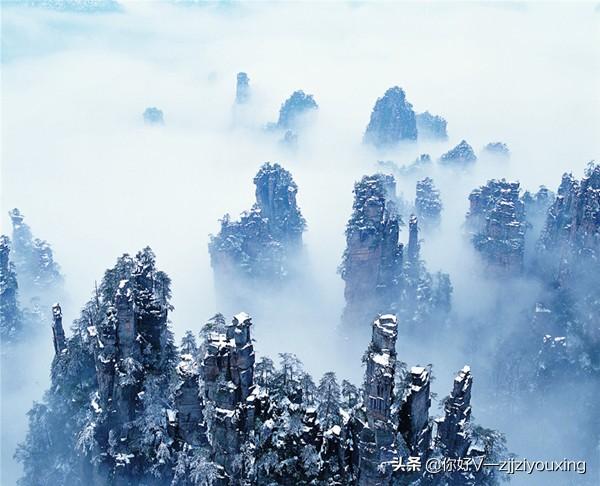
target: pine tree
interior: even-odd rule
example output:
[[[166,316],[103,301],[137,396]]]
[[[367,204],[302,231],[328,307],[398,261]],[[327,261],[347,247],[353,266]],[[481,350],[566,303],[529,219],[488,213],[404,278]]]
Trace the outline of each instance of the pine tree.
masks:
[[[300,385],[302,392],[302,401],[304,405],[310,406],[314,405],[317,397],[317,388],[310,374],[308,373],[303,373],[300,381]]]
[[[272,388],[275,374],[275,367],[273,362],[270,358],[266,357],[261,357],[255,365],[254,375],[256,383],[268,391]]]
[[[302,363],[294,353],[279,353],[280,361],[280,367],[277,371],[274,378],[274,386],[273,395],[276,399],[285,397],[293,401],[297,400],[302,397],[297,396],[301,393],[301,381],[303,374],[303,368]]]
[[[198,348],[194,334],[189,330],[187,330],[184,335],[181,341],[180,348],[180,354],[188,354],[195,358],[198,356]]]
[[[335,372],[326,372],[321,379],[318,386],[318,404],[317,411],[320,422],[324,430],[328,430],[333,426],[341,423],[340,408],[340,388],[337,382]]]
[[[342,405],[345,409],[350,409],[354,407],[358,402],[359,397],[359,393],[357,387],[348,381],[343,379],[341,387],[341,394],[343,398]]]

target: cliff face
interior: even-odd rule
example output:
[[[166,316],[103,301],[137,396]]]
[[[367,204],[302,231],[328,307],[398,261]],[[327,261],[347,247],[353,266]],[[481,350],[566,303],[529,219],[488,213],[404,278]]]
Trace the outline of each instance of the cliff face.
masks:
[[[497,274],[509,276],[519,275],[523,271],[525,244],[525,219],[524,206],[519,195],[519,182],[491,180],[486,185],[472,191],[469,197],[470,207],[467,217],[467,226],[472,236],[472,241],[475,248],[480,254],[490,269]]]
[[[158,400],[165,391],[156,388],[166,384],[164,373],[171,373],[175,353],[171,335],[166,323],[169,309],[169,278],[156,269],[154,255],[148,248],[137,254],[135,258],[124,256],[113,282],[103,285],[99,309],[105,309],[105,315],[100,315],[90,321],[85,331],[92,349],[98,386],[97,401],[92,403],[94,410],[94,438],[99,449],[112,451],[100,467],[112,470],[115,477],[122,481],[137,477],[146,465],[140,457],[136,440],[140,440],[147,431],[144,419],[153,419],[149,400]],[[165,422],[156,432],[157,448],[165,447],[169,442]],[[125,460],[128,455],[136,457]]]
[[[207,415],[210,428],[210,442],[216,462],[224,468],[224,476],[231,478],[237,474],[233,461],[239,453],[243,438],[253,426],[256,396],[251,396],[255,388],[253,380],[255,356],[250,334],[251,320],[247,314],[241,313],[234,317],[232,323],[225,328],[225,333],[214,332],[209,334],[206,353],[202,362],[202,375],[204,386],[204,398],[211,406],[211,413]]]
[[[254,179],[256,187],[256,202],[249,212],[243,213],[239,221],[231,221],[228,215],[223,218],[219,234],[212,236],[209,245],[210,256],[218,292],[226,292],[232,282],[238,282],[242,290],[246,282],[250,281],[268,285],[279,283],[288,279],[294,274],[293,264],[302,249],[302,234],[306,226],[296,201],[297,187],[290,173],[277,164],[265,163]]]
[[[598,289],[600,284],[600,167],[591,163],[580,181],[570,174],[564,174],[555,199],[547,189],[543,188],[535,195],[524,195],[527,220],[537,219],[536,208],[541,212],[550,203],[543,229],[532,258],[533,264],[527,268],[529,278],[536,278],[541,288],[529,315],[499,349],[495,365],[498,369],[496,386],[499,396],[505,400],[500,407],[510,406],[517,410],[523,402],[529,407],[543,407],[550,404],[561,411],[561,418],[573,424],[571,438],[583,457],[595,446],[600,428],[597,423],[587,418],[598,400],[598,387],[592,386],[600,379],[600,334]],[[542,416],[542,426],[553,426],[553,420]]]
[[[465,366],[458,374],[454,381],[453,389],[450,395],[446,400],[444,406],[444,417],[437,420],[438,428],[438,442],[448,457],[463,457],[467,454],[471,441],[469,436],[468,427],[471,415],[471,396],[472,378],[469,366]]]
[[[429,457],[470,458],[496,453],[504,454],[499,450],[492,451],[489,445],[481,445],[483,437],[474,435],[470,426],[472,377],[469,366],[465,366],[456,376],[452,392],[444,401],[444,416],[432,420],[429,414],[431,405],[430,382],[430,371],[428,367],[416,366],[411,368],[399,390],[394,387],[398,370],[395,348],[397,335],[397,321],[395,315],[383,315],[374,321],[372,339],[363,359],[366,363],[363,406],[355,410],[349,423],[359,430],[358,450],[360,455],[357,484],[372,485],[411,484],[420,484],[423,479],[424,468],[416,472],[395,465],[406,466],[411,459],[424,464]],[[485,472],[475,473],[455,470],[440,474],[439,479],[445,484],[466,484],[467,478],[475,484],[484,484]]]
[[[343,319],[346,323],[362,324],[369,321],[379,312],[389,312],[393,310],[398,299],[402,268],[402,256],[403,246],[399,242],[399,236],[401,220],[393,199],[395,192],[395,181],[392,176],[377,175],[366,176],[359,182],[355,184],[353,212],[346,229],[346,248],[340,268],[341,275],[346,284],[344,293],[346,302]]]
[[[414,330],[427,326],[430,328],[435,325],[444,323],[451,308],[451,298],[453,289],[451,284],[449,275],[438,271],[434,274],[430,273],[420,255],[419,219],[412,214],[409,220],[409,235],[405,261],[403,263],[401,292],[398,307],[398,314],[406,324],[406,328]]]
[[[526,224],[525,243],[525,261],[527,265],[534,260],[541,234],[544,228],[549,210],[555,199],[555,194],[544,186],[540,186],[537,192],[526,191],[521,198],[523,202],[524,206]]]
[[[600,326],[596,317],[600,309],[600,303],[597,297],[597,289],[600,283],[600,165],[590,163],[581,181],[577,181],[571,174],[564,174],[555,199],[549,210],[545,225],[538,244],[538,271],[543,278],[550,283],[553,291],[548,303],[554,317],[561,324],[558,337],[566,337],[570,360],[587,373],[600,368],[600,354],[597,349],[600,344]],[[567,327],[563,322],[570,322]]]
[[[387,175],[377,174],[372,176],[366,176],[355,185],[353,211],[346,228],[346,247],[339,270],[345,285],[344,293],[346,304],[342,319],[347,326],[363,325],[379,313],[396,312],[404,321],[419,325],[442,319],[449,310],[452,287],[447,274],[438,273],[431,276],[420,256],[420,250],[418,220],[414,215],[410,216],[407,248],[399,241],[400,227],[402,220],[397,210],[394,177]]]
[[[412,106],[407,100],[403,89],[396,86],[387,90],[383,97],[379,98],[376,102],[371,115],[364,137],[364,142],[379,147],[392,146],[402,141],[417,139],[417,122]]]
[[[577,181],[571,174],[564,174],[556,198],[549,210],[546,224],[540,239],[540,252],[558,252],[568,259],[571,264],[575,257],[598,260],[600,252],[600,165],[590,165],[581,181]]]
[[[372,339],[365,355],[366,369],[364,387],[364,401],[366,412],[366,422],[360,434],[359,450],[360,456],[359,485],[390,484],[393,469],[389,466],[382,469],[381,465],[392,462],[396,453],[394,445],[395,437],[395,428],[391,416],[391,411],[394,394],[394,383],[396,356],[397,321],[394,315],[383,315],[374,321]]]
[[[290,173],[277,164],[265,164],[261,168],[254,179],[256,200],[256,205],[260,210],[262,217],[266,219],[269,231],[275,240],[280,241],[286,247],[293,251],[299,250],[302,244],[302,234],[306,227],[306,223],[297,206],[296,197],[298,188]]]

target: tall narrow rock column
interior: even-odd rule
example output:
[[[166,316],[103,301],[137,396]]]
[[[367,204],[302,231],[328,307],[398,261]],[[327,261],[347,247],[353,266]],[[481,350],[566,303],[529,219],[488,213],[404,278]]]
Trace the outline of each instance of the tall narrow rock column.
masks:
[[[62,323],[62,311],[60,306],[57,302],[52,308],[53,318],[52,328],[53,334],[53,338],[55,353],[58,355],[66,348],[65,335]]]
[[[364,387],[364,399],[366,410],[367,422],[360,435],[359,451],[360,457],[358,486],[381,486],[390,484],[392,472],[390,465],[394,458],[395,454],[394,444],[395,440],[395,430],[390,416],[393,397],[393,391],[396,357],[395,347],[397,335],[397,324],[395,315],[383,315],[374,321],[372,329],[372,339],[366,354],[366,371]]]

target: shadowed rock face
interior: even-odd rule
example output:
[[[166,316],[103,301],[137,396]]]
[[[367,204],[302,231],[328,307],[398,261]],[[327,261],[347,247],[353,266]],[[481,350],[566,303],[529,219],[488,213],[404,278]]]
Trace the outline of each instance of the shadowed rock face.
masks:
[[[211,418],[211,444],[216,460],[225,470],[228,475],[233,476],[233,462],[241,444],[242,436],[246,431],[243,424],[252,424],[254,410],[253,405],[255,397],[249,398],[254,389],[254,370],[255,356],[250,333],[251,319],[246,313],[240,313],[234,317],[230,325],[226,327],[225,333],[216,332],[209,335],[207,343],[207,351],[202,363],[202,374],[204,385],[205,400],[211,403],[215,413]]]
[[[393,176],[377,175],[363,177],[361,181],[355,184],[353,212],[346,228],[346,248],[339,271],[345,283],[345,294],[346,305],[343,317],[345,323],[361,325],[371,320],[378,312],[391,312],[398,299],[402,267],[402,255],[403,247],[399,242],[399,235],[401,220],[392,198],[395,193],[395,182]]]
[[[540,239],[540,250],[544,252],[558,252],[572,260],[573,257],[580,257],[597,259],[600,254],[600,165],[591,164],[586,171],[585,175],[581,182],[576,180],[571,174],[564,174],[555,200],[549,210],[545,226]]]
[[[387,90],[383,97],[379,98],[376,102],[371,115],[364,137],[364,142],[380,147],[392,146],[402,141],[409,140],[413,141],[417,139],[417,124],[415,114],[411,105],[406,99],[403,89],[396,86]]]
[[[598,323],[598,314],[600,310],[600,301],[598,297],[598,289],[600,285],[600,165],[591,163],[586,170],[583,178],[579,182],[570,174],[564,174],[555,199],[549,210],[545,225],[540,238],[537,255],[540,272],[556,291],[549,304],[560,326],[559,336],[567,336],[568,349],[573,369],[581,368],[593,373],[600,369],[600,354],[597,349],[600,344],[600,327]]]
[[[360,434],[359,448],[360,452],[360,460],[359,485],[386,484],[390,482],[392,472],[390,467],[380,468],[381,464],[392,461],[394,457],[394,451],[395,431],[391,416],[396,358],[395,350],[397,334],[397,324],[395,315],[384,315],[373,321],[372,332],[372,340],[365,356],[366,362],[366,369],[364,387],[364,402],[366,410],[366,423]]]
[[[256,205],[260,209],[262,217],[266,219],[270,233],[275,239],[296,250],[302,246],[302,234],[306,225],[304,220],[297,206],[296,197],[298,188],[290,173],[277,164],[265,164],[259,171],[254,179],[256,200]]]
[[[66,342],[65,335],[62,323],[62,311],[60,306],[57,302],[52,308],[53,320],[52,326],[54,347],[56,354],[60,354],[66,347]]]
[[[430,388],[430,370],[424,367],[417,366],[411,368],[409,376],[410,381],[409,385],[408,392],[400,409],[399,420],[399,429],[412,455],[417,456],[422,456],[427,454],[428,450],[431,446],[431,427],[429,423],[429,408],[431,407]]]
[[[444,417],[436,420],[438,424],[438,440],[446,456],[451,457],[465,457],[471,443],[467,428],[471,415],[471,407],[470,403],[471,397],[472,377],[469,366],[465,366],[458,374],[454,381],[454,387],[444,406]]]
[[[479,252],[490,269],[497,274],[511,276],[519,275],[523,269],[525,244],[525,226],[524,206],[519,196],[519,183],[502,180],[490,180],[486,185],[474,190],[469,196],[470,204],[470,209],[467,215],[467,226],[471,234],[474,247]]]
[[[366,486],[395,484],[395,479],[402,479],[405,473],[393,470],[392,463],[401,457],[405,464],[409,457],[420,457],[423,462],[430,456],[458,458],[484,454],[471,445],[474,441],[469,425],[471,414],[471,394],[472,378],[469,366],[465,366],[455,378],[452,393],[444,400],[444,416],[437,418],[437,437],[433,438],[434,422],[429,413],[431,405],[430,382],[430,367],[413,366],[404,381],[395,381],[398,364],[395,350],[398,324],[395,315],[382,315],[373,322],[371,341],[363,359],[366,364],[364,387],[363,409],[355,410],[349,424],[358,440],[359,457],[358,484]],[[458,473],[450,484],[464,484],[464,479]],[[394,389],[395,383],[405,389]]]
[[[225,291],[231,282],[237,279],[260,281],[266,284],[284,281],[293,275],[292,260],[299,255],[302,247],[302,234],[306,226],[296,202],[297,187],[290,173],[277,164],[266,163],[261,168],[254,179],[256,187],[256,202],[250,211],[243,213],[239,221],[231,221],[228,215],[223,218],[219,234],[210,238],[209,249],[218,292]]]
[[[449,166],[465,166],[476,162],[477,158],[471,146],[463,139],[458,145],[441,156],[440,161],[441,164]]]
[[[409,219],[408,247],[399,242],[400,227],[403,223],[396,206],[395,183],[393,176],[378,174],[364,177],[355,184],[353,211],[346,228],[346,247],[339,270],[345,285],[344,295],[346,304],[342,318],[344,325],[362,326],[381,313],[396,313],[404,320],[415,326],[424,325],[430,326],[445,319],[449,310],[452,288],[448,275],[440,273],[431,276],[419,255],[419,241],[418,218],[412,214]]]
[[[417,114],[416,117],[417,130],[419,139],[447,140],[447,121],[440,116],[433,115],[427,111],[426,112]]]

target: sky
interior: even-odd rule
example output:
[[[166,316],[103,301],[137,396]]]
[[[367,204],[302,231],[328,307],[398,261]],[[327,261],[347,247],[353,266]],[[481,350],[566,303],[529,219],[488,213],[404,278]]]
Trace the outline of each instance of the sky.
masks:
[[[150,245],[156,253],[159,267],[172,276],[174,309],[171,318],[177,338],[187,329],[198,330],[217,309],[207,245],[225,212],[235,217],[254,203],[253,177],[262,163],[276,160],[291,172],[299,188],[297,201],[309,225],[304,239],[312,276],[310,298],[293,296],[261,313],[265,321],[254,320],[259,354],[294,351],[316,375],[339,366],[339,376],[360,380],[360,354],[367,343],[336,342],[335,330],[343,307],[343,283],[336,272],[344,247],[344,228],[352,208],[352,186],[362,175],[375,172],[379,158],[407,164],[420,153],[429,152],[434,159],[465,138],[478,153],[487,142],[506,141],[512,153],[511,161],[500,164],[482,159],[470,173],[457,174],[435,169],[434,177],[445,205],[441,232],[422,243],[429,269],[449,272],[455,288],[455,308],[464,318],[485,307],[494,289],[476,274],[477,260],[463,240],[461,227],[468,207],[467,193],[493,176],[519,180],[524,189],[536,189],[541,183],[556,191],[562,172],[571,171],[580,178],[586,163],[600,154],[600,46],[599,10],[594,3],[477,3],[265,2],[192,5],[184,3],[125,2],[115,11],[90,13],[26,7],[18,4],[2,4],[1,232],[10,233],[7,211],[18,206],[36,236],[49,241],[64,272],[69,299],[61,304],[67,323],[77,316],[96,282],[119,255]],[[394,84],[402,87],[416,111],[435,112],[448,120],[449,140],[378,152],[360,143],[375,100]],[[266,123],[276,121],[280,104],[297,88],[314,95],[319,107],[317,118],[302,134],[297,151],[283,149],[275,136],[262,130]],[[461,356],[440,356],[422,343],[399,343],[408,361],[437,362],[440,389],[449,390],[454,371],[462,367]],[[236,72],[248,72],[253,98],[245,110],[234,110]],[[165,126],[145,126],[141,114],[150,105],[164,110]],[[39,354],[40,375],[35,393],[46,387],[51,343]],[[414,199],[414,181],[399,181],[399,190],[408,199]]]

